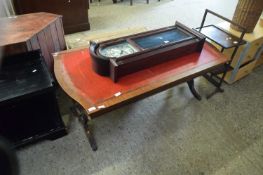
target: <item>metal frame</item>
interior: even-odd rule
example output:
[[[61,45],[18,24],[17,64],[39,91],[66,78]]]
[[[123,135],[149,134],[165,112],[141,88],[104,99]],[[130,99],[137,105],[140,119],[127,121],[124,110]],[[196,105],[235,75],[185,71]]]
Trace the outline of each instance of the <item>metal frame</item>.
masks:
[[[206,9],[201,23],[200,27],[197,28],[201,34],[201,31],[204,26],[205,21],[208,13],[209,13],[225,21],[229,22],[229,23],[238,27],[242,30],[239,40],[237,44],[233,45],[234,49],[231,56],[229,60],[224,66],[224,67],[223,71],[211,72],[210,75],[206,74],[204,76],[206,79],[214,85],[216,86],[216,87],[215,91],[208,95],[207,98],[208,99],[218,92],[222,92],[224,91],[221,87],[224,79],[226,75],[227,71],[231,69],[231,64],[233,60],[240,45],[244,42],[243,38],[246,32],[246,29],[238,24],[216,13],[208,9]],[[213,38],[209,38],[210,40],[215,42],[217,45],[221,47],[220,53],[221,52],[223,52],[225,48],[219,41],[213,40]],[[222,77],[218,77],[217,75],[221,73],[223,73]],[[245,48],[248,50],[249,46]],[[231,35],[230,32],[229,35]],[[228,33],[227,31],[226,33]]]

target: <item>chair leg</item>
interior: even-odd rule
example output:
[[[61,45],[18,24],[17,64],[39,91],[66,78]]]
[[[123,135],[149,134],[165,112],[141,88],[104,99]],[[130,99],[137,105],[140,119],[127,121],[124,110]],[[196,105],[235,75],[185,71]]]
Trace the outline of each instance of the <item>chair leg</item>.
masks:
[[[147,4],[149,4],[149,0],[147,0]]]
[[[130,6],[134,5],[133,4],[133,0],[130,0]]]

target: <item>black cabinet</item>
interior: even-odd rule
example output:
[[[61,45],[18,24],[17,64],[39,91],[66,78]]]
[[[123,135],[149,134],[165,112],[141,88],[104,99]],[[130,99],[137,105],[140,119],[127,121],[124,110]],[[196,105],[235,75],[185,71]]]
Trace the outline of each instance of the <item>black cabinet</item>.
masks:
[[[27,53],[4,58],[1,72],[0,73],[0,134],[6,138],[17,147],[45,138],[52,139],[65,135],[66,133],[65,127],[60,115],[55,93],[54,81],[45,64],[41,56],[40,51],[35,51]]]

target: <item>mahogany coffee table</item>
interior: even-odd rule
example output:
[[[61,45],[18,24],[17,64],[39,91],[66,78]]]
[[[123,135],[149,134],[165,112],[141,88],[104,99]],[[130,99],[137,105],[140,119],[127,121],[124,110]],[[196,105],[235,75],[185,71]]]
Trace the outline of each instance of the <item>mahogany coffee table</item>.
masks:
[[[90,57],[88,48],[77,49],[59,52],[54,54],[54,71],[58,82],[62,88],[76,103],[74,109],[84,127],[87,136],[93,150],[98,149],[90,127],[90,122],[92,118],[97,117],[105,113],[121,107],[126,104],[130,103],[155,94],[182,83],[187,82],[191,92],[200,101],[201,97],[194,88],[194,78],[201,76],[221,66],[227,62],[227,59],[219,52],[214,48],[206,43],[201,53],[195,53],[172,60],[156,66],[133,73],[121,78],[116,84],[109,77],[105,77],[98,75],[92,70]]]

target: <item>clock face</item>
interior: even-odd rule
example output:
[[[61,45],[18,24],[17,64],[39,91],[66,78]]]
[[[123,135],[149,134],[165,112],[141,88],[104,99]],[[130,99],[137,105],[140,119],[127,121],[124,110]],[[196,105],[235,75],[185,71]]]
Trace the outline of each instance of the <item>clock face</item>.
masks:
[[[128,42],[125,41],[114,45],[107,46],[100,49],[99,48],[99,53],[103,56],[113,58],[113,57],[117,58],[128,55],[138,52],[138,49],[137,49],[128,43]]]

